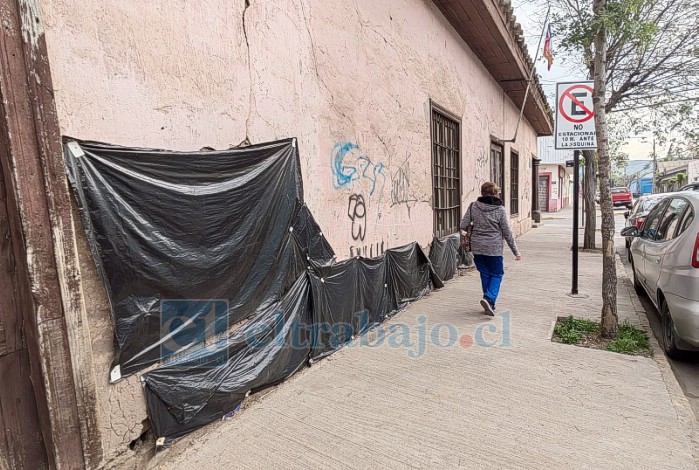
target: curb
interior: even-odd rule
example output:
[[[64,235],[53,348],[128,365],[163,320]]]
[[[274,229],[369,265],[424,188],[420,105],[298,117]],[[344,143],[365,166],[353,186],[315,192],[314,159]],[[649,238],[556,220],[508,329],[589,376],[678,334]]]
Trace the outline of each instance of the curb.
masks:
[[[640,301],[635,291],[618,252],[615,254],[617,277],[617,289],[622,286],[630,297],[635,314],[638,318],[639,324],[647,333],[654,352],[653,359],[657,364],[681,426],[687,439],[690,450],[694,458],[695,464],[699,469],[699,423],[665,355],[653,332],[645,310]]]
[[[554,320],[553,320],[547,337],[550,342],[551,340],[552,342],[555,331],[555,327],[557,323],[558,319],[558,317]]]

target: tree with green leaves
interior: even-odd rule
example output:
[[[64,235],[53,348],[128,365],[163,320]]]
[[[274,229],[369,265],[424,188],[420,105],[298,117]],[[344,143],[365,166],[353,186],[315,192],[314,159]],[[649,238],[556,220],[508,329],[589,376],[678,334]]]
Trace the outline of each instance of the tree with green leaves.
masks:
[[[594,175],[598,173],[602,218],[603,284],[602,333],[606,336],[615,336],[618,326],[616,296],[617,286],[614,240],[615,229],[613,208],[610,191],[611,149],[614,143],[610,141],[608,114],[616,112],[641,113],[646,110],[659,112],[673,105],[684,105],[696,110],[699,93],[699,18],[699,0],[551,0],[554,37],[559,38],[560,50],[556,57],[564,57],[567,66],[595,80],[594,107],[598,145],[597,155],[591,151],[584,151],[586,178],[586,230],[584,238],[586,248],[595,248],[595,232]],[[542,0],[520,0],[520,4],[539,5],[544,12],[549,2]],[[671,125],[676,116],[666,115],[666,121]],[[696,122],[687,126],[696,130]]]

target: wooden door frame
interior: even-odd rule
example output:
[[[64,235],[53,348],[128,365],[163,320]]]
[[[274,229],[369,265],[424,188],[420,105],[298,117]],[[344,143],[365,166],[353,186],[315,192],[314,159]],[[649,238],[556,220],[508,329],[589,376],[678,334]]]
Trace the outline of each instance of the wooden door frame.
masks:
[[[21,371],[30,375],[47,463],[50,468],[97,468],[102,460],[101,436],[96,423],[96,393],[88,328],[78,261],[73,216],[65,169],[42,18],[39,2],[24,0],[7,0],[0,3],[0,16],[4,19],[0,32],[0,95],[2,102],[0,109],[0,161],[6,194],[6,204],[16,283],[14,295],[16,314],[22,321],[30,371]]]
[[[20,307],[18,271],[14,253],[14,248],[2,165],[0,165],[0,426],[4,431],[0,436],[0,468],[21,469],[47,469],[49,464],[39,419],[38,410],[30,373],[30,357],[24,332],[25,326],[24,312]],[[4,143],[8,136],[0,130],[0,137]]]
[[[548,172],[538,173],[539,180],[543,177],[547,179],[546,192],[546,204],[544,208],[540,207],[539,206],[539,210],[543,212],[550,212],[551,188],[552,173]],[[539,181],[536,182],[538,186]],[[540,193],[539,196],[540,198]]]
[[[531,164],[532,168],[532,193],[531,209],[532,219],[534,223],[540,223],[541,219],[541,210],[538,199],[539,198],[538,189],[538,182],[540,159],[533,155]]]

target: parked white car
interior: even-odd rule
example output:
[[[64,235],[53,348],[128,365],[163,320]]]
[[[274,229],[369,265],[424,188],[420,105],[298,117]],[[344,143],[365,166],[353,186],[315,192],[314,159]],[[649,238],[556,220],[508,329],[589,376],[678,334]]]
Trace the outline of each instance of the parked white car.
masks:
[[[668,356],[677,357],[682,351],[699,350],[699,192],[684,191],[670,194],[653,208],[646,218],[641,228],[635,226],[625,227],[620,234],[631,239],[630,248],[631,261],[634,275],[634,287],[639,294],[647,293],[660,314],[662,320],[663,338],[663,346]]]

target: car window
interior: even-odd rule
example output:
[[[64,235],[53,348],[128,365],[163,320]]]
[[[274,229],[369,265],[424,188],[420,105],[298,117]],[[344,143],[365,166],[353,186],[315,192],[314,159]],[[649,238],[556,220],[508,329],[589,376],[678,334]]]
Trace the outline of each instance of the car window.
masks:
[[[673,198],[659,223],[656,235],[656,241],[667,241],[672,240],[675,236],[677,228],[689,204],[687,200],[682,198]]]
[[[631,210],[630,213],[631,216],[635,216],[638,212],[642,211],[643,203],[642,201],[638,200],[636,200],[633,205]]]
[[[694,219],[694,211],[690,206],[689,209],[686,211],[679,228],[676,236],[678,236],[690,227]]]
[[[640,208],[640,212],[647,212],[652,209],[653,206],[658,203],[661,199],[655,198],[651,198],[644,201],[643,202],[643,206],[641,210]]]
[[[656,236],[659,223],[664,211],[670,201],[664,200],[656,206],[650,213],[646,219],[644,223],[642,231],[640,237],[649,240],[654,240]]]
[[[633,207],[633,214],[641,213],[648,210],[650,208],[649,201],[648,199],[637,199]]]
[[[611,192],[614,193],[624,193],[628,192],[628,190],[624,188],[612,188]]]

